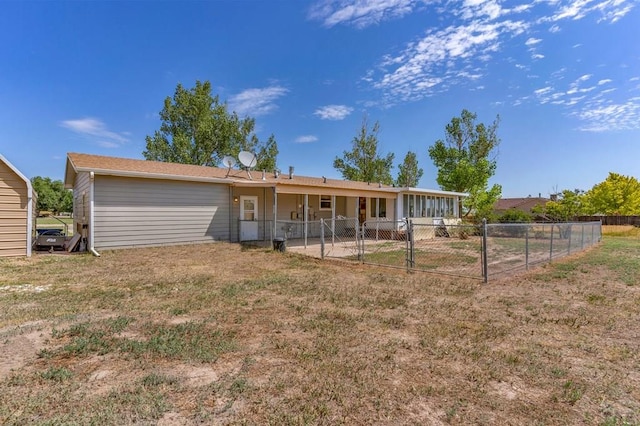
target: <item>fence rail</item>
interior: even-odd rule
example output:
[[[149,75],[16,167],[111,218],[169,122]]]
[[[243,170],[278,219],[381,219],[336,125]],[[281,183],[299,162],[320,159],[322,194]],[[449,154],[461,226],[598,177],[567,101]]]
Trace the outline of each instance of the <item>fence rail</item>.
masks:
[[[430,224],[417,223],[409,219],[398,221],[370,221],[359,224],[356,217],[303,223],[299,221],[277,221],[275,238],[285,238],[289,248],[322,258],[330,257],[390,267],[483,279],[486,283],[489,278],[541,263],[546,262],[581,251],[598,243],[602,235],[602,222],[541,223],[511,224],[486,224],[478,225],[458,224],[443,220]]]

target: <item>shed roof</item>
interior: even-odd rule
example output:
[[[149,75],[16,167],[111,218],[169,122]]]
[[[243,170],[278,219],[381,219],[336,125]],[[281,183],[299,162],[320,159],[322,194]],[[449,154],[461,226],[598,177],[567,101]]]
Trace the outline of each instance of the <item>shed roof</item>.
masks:
[[[428,190],[417,188],[399,188],[384,184],[305,176],[294,174],[291,179],[288,173],[280,173],[277,177],[272,173],[264,173],[264,179],[262,171],[252,170],[252,180],[246,170],[241,170],[202,166],[114,157],[77,153],[68,153],[65,175],[65,184],[66,188],[72,188],[77,172],[93,172],[99,175],[107,175],[174,180],[199,181],[223,183],[233,186],[260,186],[279,187],[286,191],[285,187],[307,187],[364,192],[390,193],[395,194],[402,192],[431,192],[436,194],[465,196],[467,194],[435,190]]]
[[[34,192],[31,183],[31,181],[24,175],[13,165],[3,156],[0,153],[0,162],[4,163],[10,170],[18,176],[18,178],[24,182],[28,192],[28,193],[31,197]]]

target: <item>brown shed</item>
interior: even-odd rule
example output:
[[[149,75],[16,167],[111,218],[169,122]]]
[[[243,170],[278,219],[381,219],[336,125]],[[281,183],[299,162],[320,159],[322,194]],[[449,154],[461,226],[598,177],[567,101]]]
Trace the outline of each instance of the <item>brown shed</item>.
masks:
[[[19,256],[30,256],[34,227],[36,198],[30,181],[6,159],[0,154],[0,257]]]

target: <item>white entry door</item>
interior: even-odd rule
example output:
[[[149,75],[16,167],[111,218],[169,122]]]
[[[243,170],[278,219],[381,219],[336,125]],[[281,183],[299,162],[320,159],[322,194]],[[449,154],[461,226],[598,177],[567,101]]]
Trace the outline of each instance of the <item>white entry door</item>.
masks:
[[[240,241],[253,241],[258,239],[258,201],[257,196],[240,196]]]

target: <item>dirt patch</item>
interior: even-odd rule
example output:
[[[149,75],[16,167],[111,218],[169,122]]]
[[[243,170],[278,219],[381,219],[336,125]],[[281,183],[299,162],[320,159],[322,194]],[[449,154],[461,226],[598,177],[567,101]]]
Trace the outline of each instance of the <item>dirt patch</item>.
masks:
[[[38,358],[38,353],[45,348],[47,340],[50,338],[50,330],[45,321],[35,321],[16,327],[10,327],[0,330],[0,379],[4,379],[14,371],[16,371],[33,362]]]

